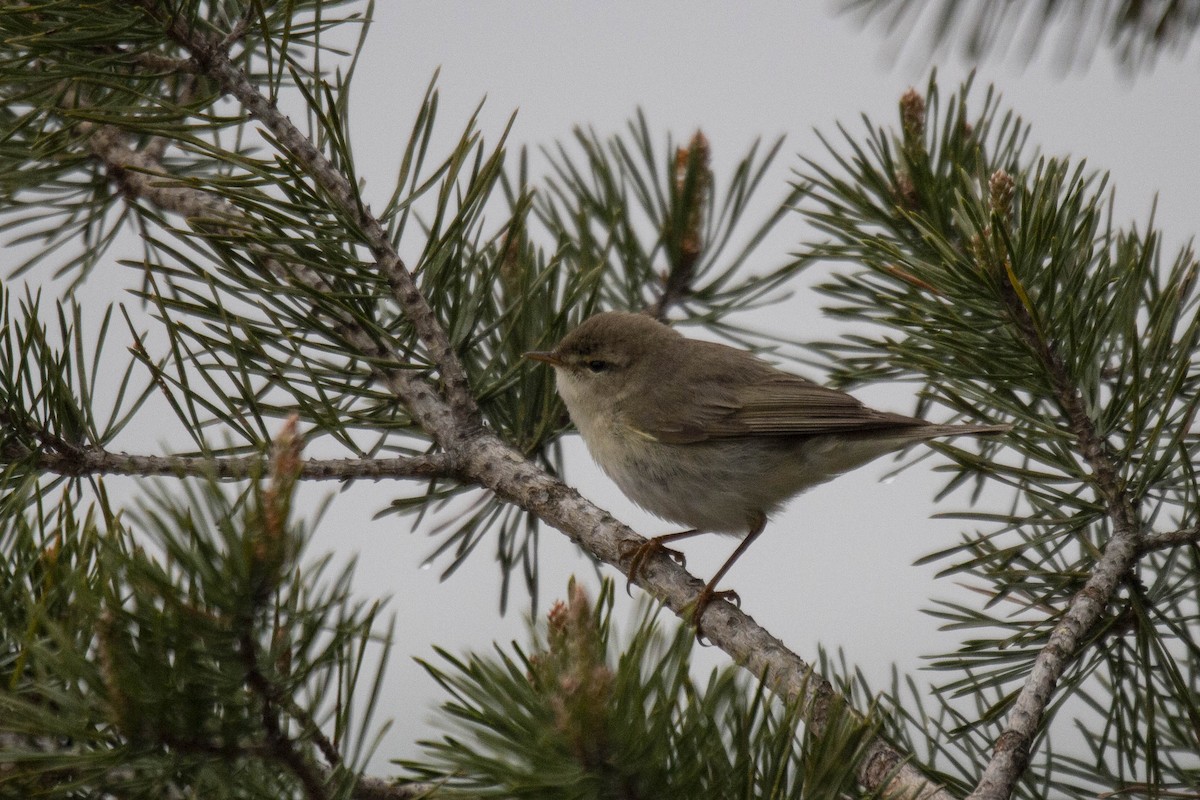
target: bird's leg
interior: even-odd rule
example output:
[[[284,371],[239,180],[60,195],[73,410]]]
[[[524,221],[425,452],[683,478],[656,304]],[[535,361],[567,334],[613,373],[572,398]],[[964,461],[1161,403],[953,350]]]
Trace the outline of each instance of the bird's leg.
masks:
[[[686,559],[683,553],[677,550],[665,547],[664,543],[694,536],[704,532],[697,529],[690,530],[653,537],[643,542],[626,541],[621,543],[620,552],[621,560],[629,559],[627,593],[631,582],[637,578],[647,558],[656,553],[661,553],[668,556],[678,563],[681,567],[686,566]]]
[[[713,600],[722,599],[740,607],[740,598],[735,590],[716,591],[715,587],[741,555],[745,552],[765,528],[767,519],[764,513],[755,514],[750,530],[747,535],[713,577],[701,590],[693,603],[692,621],[695,625],[697,639],[702,641],[703,631],[701,621],[707,607]]]

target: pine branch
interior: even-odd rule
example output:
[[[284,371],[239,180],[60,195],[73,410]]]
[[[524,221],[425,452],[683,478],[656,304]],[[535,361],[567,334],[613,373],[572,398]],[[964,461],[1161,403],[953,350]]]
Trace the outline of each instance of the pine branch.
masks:
[[[445,736],[422,742],[424,756],[400,764],[417,779],[443,781],[452,796],[474,790],[490,796],[562,797],[567,786],[579,798],[717,797],[740,800],[858,796],[858,768],[881,720],[873,713],[868,723],[853,715],[844,701],[823,709],[820,734],[814,731],[813,715],[802,715],[795,705],[773,702],[761,683],[751,692],[733,664],[715,668],[705,679],[694,670],[695,637],[687,627],[664,626],[662,614],[648,607],[632,630],[618,636],[612,615],[614,583],[606,579],[594,607],[581,585],[570,583],[565,600],[555,603],[527,646],[496,647],[490,653],[440,654],[443,664],[421,663],[447,695],[443,705]]]
[[[970,455],[955,468],[947,490],[971,481],[1015,487],[1017,496],[1008,512],[961,514],[962,518],[998,523],[997,530],[964,534],[962,542],[927,558],[963,557],[943,573],[966,572],[983,580],[991,604],[1012,600],[1024,610],[1014,615],[939,602],[947,630],[996,632],[969,638],[932,666],[958,675],[938,690],[955,703],[975,701],[974,712],[956,708],[943,736],[971,733],[970,756],[954,766],[973,785],[996,753],[981,796],[1009,796],[1016,785],[1075,792],[1071,771],[1042,735],[1071,698],[1085,704],[1105,721],[1088,743],[1095,784],[1104,786],[1110,757],[1118,777],[1130,768],[1166,776],[1188,772],[1170,750],[1180,738],[1172,716],[1194,720],[1194,660],[1176,654],[1196,652],[1193,631],[1194,547],[1145,563],[1146,588],[1131,585],[1130,572],[1147,519],[1180,518],[1188,526],[1195,504],[1195,355],[1199,318],[1193,293],[1194,255],[1185,247],[1168,271],[1160,268],[1157,231],[1116,228],[1106,207],[1105,176],[1053,159],[1030,159],[1021,153],[1029,131],[1014,114],[1000,109],[990,88],[980,114],[968,117],[969,82],[943,107],[931,79],[928,107],[946,114],[926,114],[926,100],[913,90],[901,97],[899,131],[873,125],[865,142],[842,128],[845,148],[826,142],[835,166],[807,160],[810,204],[801,210],[833,240],[811,247],[810,255],[854,265],[817,288],[838,300],[831,313],[884,328],[820,345],[838,381],[916,380],[924,383],[928,397],[963,413],[1013,419],[1012,459]],[[1022,774],[1037,741],[1041,770]],[[1160,545],[1191,541],[1184,532]]]
[[[463,477],[532,512],[598,558],[624,572],[622,542],[643,542],[642,537],[530,462],[502,440],[475,425],[475,405],[448,339],[376,220],[360,205],[348,182],[237,69],[216,43],[186,28],[182,17],[162,21],[171,36],[189,50],[205,75],[216,80],[270,130],[296,163],[321,184],[344,213],[359,224],[402,306],[437,363],[448,402],[437,391],[406,369],[382,367],[397,357],[382,348],[353,318],[342,318],[349,340],[370,358],[375,377],[406,404],[416,420],[443,446],[448,466]],[[708,607],[703,625],[709,639],[782,697],[799,701],[819,733],[829,705],[837,697],[828,683],[812,672],[812,667],[736,607],[723,601]],[[211,225],[240,218],[233,206],[190,187],[181,186],[155,162],[122,144],[119,132],[103,126],[90,133],[90,149],[107,164],[125,191],[191,218],[192,224]],[[911,757],[878,739],[868,749],[860,777],[865,787],[890,796],[918,796],[924,800],[949,800],[950,795],[911,765]],[[686,619],[702,582],[663,556],[645,564],[635,582]],[[281,264],[272,256],[271,271],[311,287],[322,287],[323,279],[303,267]],[[154,15],[155,2],[143,0],[143,6]]]
[[[1027,766],[1032,746],[1055,688],[1070,663],[1076,658],[1089,632],[1100,622],[1123,579],[1136,562],[1140,544],[1140,529],[1131,498],[1120,484],[1109,443],[1099,434],[1084,404],[1081,389],[1075,385],[1053,341],[1044,336],[1025,299],[1026,294],[1010,265],[989,258],[998,283],[1004,307],[1023,342],[1039,361],[1042,372],[1050,377],[1057,405],[1075,439],[1077,450],[1092,469],[1092,485],[1104,501],[1113,532],[1085,585],[1072,597],[1066,611],[1035,660],[1032,669],[1010,709],[1005,730],[996,739],[992,756],[970,796],[971,800],[1007,800]],[[1013,180],[1001,170],[990,177],[994,222],[1005,218]]]
[[[262,573],[258,590],[253,595],[253,605],[242,610],[235,622],[236,649],[242,663],[245,685],[261,704],[261,722],[266,740],[264,747],[269,756],[289,769],[300,782],[309,800],[326,800],[329,796],[323,774],[281,726],[280,717],[292,703],[288,694],[268,677],[262,664],[256,623],[266,609],[279,578],[270,572],[280,573],[286,547],[281,545],[288,539],[287,520],[291,492],[295,484],[303,442],[297,434],[297,417],[292,415],[273,444],[268,466],[268,481],[260,497],[259,529],[253,551],[256,570]],[[322,733],[317,744],[327,741]],[[312,722],[306,713],[302,718],[305,722]]]
[[[407,782],[399,783],[376,777],[361,775],[356,778],[349,795],[352,800],[419,800],[432,797],[441,785],[436,782]],[[266,759],[276,755],[269,747],[258,745],[225,746],[193,740],[172,739],[170,744],[180,752],[203,754],[230,760],[252,757]],[[69,755],[82,755],[85,751],[78,745],[68,745],[57,739],[44,737],[33,744],[43,757],[61,757]],[[111,787],[133,783],[137,776],[137,769],[132,766],[121,766],[109,770],[98,784]],[[31,746],[30,740],[7,731],[0,731],[0,748],[10,752],[22,752]],[[341,778],[331,768],[315,772],[315,778],[324,785]],[[184,786],[173,786],[176,795],[184,796]],[[467,795],[455,794],[461,800],[466,800]]]
[[[326,190],[340,210],[361,229],[392,286],[393,292],[438,366],[446,396],[405,368],[399,356],[379,343],[350,315],[338,318],[347,340],[369,360],[376,378],[406,404],[415,419],[446,450],[447,467],[527,510],[564,533],[594,556],[624,572],[622,543],[645,540],[523,457],[521,453],[476,424],[476,412],[464,376],[444,330],[393,249],[378,221],[360,204],[348,181],[239,71],[217,43],[188,29],[182,16],[162,21],[171,37],[189,50],[202,73],[215,80],[269,130],[294,162]],[[818,736],[836,695],[829,683],[813,673],[813,668],[740,610],[721,601],[708,606],[703,627],[711,641],[782,697],[799,702]],[[151,158],[126,146],[116,128],[99,126],[90,130],[88,146],[108,167],[125,192],[184,216],[201,232],[239,223],[240,214],[232,205],[176,180]],[[926,779],[906,755],[880,739],[867,748],[859,776],[864,786],[885,796],[949,800],[949,792]],[[643,565],[636,582],[682,617],[688,614],[702,582],[664,556]],[[281,263],[275,253],[258,253],[277,277],[319,291],[327,287],[323,278],[304,266]],[[153,17],[156,5],[148,0],[141,3]]]
[[[336,205],[361,231],[377,261],[377,267],[387,278],[396,299],[429,351],[440,373],[447,401],[456,418],[469,428],[479,426],[479,412],[462,366],[445,331],[438,322],[436,315],[397,253],[384,227],[362,203],[350,182],[320,151],[250,80],[229,58],[227,42],[215,40],[188,26],[184,16],[172,15],[165,19],[158,14],[156,0],[139,0],[149,15],[162,23],[167,34],[189,52],[206,75],[217,82],[225,92],[238,100],[249,114],[268,128],[281,146],[329,195]]]
[[[329,796],[321,771],[306,759],[296,745],[284,732],[280,726],[278,716],[279,693],[263,674],[258,664],[257,646],[250,631],[243,631],[240,646],[246,672],[246,683],[262,702],[262,720],[267,739],[264,749],[269,756],[288,768],[303,786],[308,800],[324,800]]]
[[[1028,763],[1031,747],[1056,685],[1070,663],[1078,654],[1087,635],[1101,619],[1121,582],[1136,560],[1138,549],[1136,530],[1114,531],[1086,584],[1072,599],[1067,610],[1038,655],[1027,679],[1011,708],[1005,729],[996,740],[992,757],[981,775],[976,788],[969,797],[973,800],[1007,800]]]
[[[1024,3],[969,4],[945,0],[841,0],[842,10],[857,16],[863,25],[874,23],[893,39],[892,48],[897,55],[903,47],[935,62],[955,45],[972,63],[994,54],[1013,57],[1020,63],[1031,62],[1041,49],[1049,49],[1057,66],[1064,71],[1075,66],[1086,66],[1099,48],[1110,49],[1121,68],[1131,74],[1153,66],[1161,54],[1181,56],[1195,39],[1200,25],[1200,9],[1191,2],[1145,2],[1141,0],[1109,0],[1105,2],[1059,2],[1052,0]]]
[[[123,144],[121,131],[112,126],[85,127],[90,150],[106,164],[113,178],[127,194],[150,201],[162,209],[182,215],[197,229],[211,233],[232,232],[243,216],[235,206],[200,189],[182,185],[157,162]],[[453,438],[458,429],[449,407],[428,384],[407,370],[402,357],[376,342],[360,322],[348,313],[341,313],[336,320],[341,333],[372,363],[372,370],[384,385],[405,403],[415,420],[436,439]],[[286,282],[293,282],[321,294],[333,293],[333,288],[316,271],[302,264],[282,263],[275,254],[250,245],[251,254],[261,257],[270,272]]]

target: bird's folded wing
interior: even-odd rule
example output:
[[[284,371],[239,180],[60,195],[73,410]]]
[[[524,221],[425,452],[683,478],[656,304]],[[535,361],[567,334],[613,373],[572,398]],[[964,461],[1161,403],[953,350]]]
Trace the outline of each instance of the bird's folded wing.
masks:
[[[660,407],[651,408],[629,421],[639,433],[655,440],[677,444],[698,442],[716,438],[755,436],[812,435],[920,427],[928,424],[919,419],[870,409],[846,393],[817,384],[797,376],[772,371],[761,379],[732,390],[711,384],[692,398],[686,415],[669,415]]]

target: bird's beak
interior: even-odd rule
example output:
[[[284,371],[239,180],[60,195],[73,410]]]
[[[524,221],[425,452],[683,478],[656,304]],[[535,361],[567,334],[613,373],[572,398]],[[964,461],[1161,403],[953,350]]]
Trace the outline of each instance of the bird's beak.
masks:
[[[549,364],[555,367],[565,366],[565,362],[552,351],[531,351],[523,354],[523,357],[529,359]]]

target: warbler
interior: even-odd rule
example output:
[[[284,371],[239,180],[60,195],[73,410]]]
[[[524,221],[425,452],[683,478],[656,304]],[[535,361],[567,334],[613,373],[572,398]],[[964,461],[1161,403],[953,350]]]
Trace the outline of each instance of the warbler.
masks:
[[[607,311],[585,320],[549,351],[524,354],[554,367],[558,392],[594,460],[629,498],[643,509],[688,529],[655,537],[627,552],[631,581],[651,553],[661,550],[683,564],[683,555],[664,544],[705,532],[741,535],[743,540],[697,596],[693,617],[697,627],[707,605],[716,597],[737,601],[736,592],[714,590],[734,563],[763,531],[769,516],[795,495],[879,457],[918,442],[941,437],[1001,434],[1011,426],[934,424],[918,418],[871,409],[852,396],[779,369],[747,351],[717,343],[691,339],[646,314]]]

